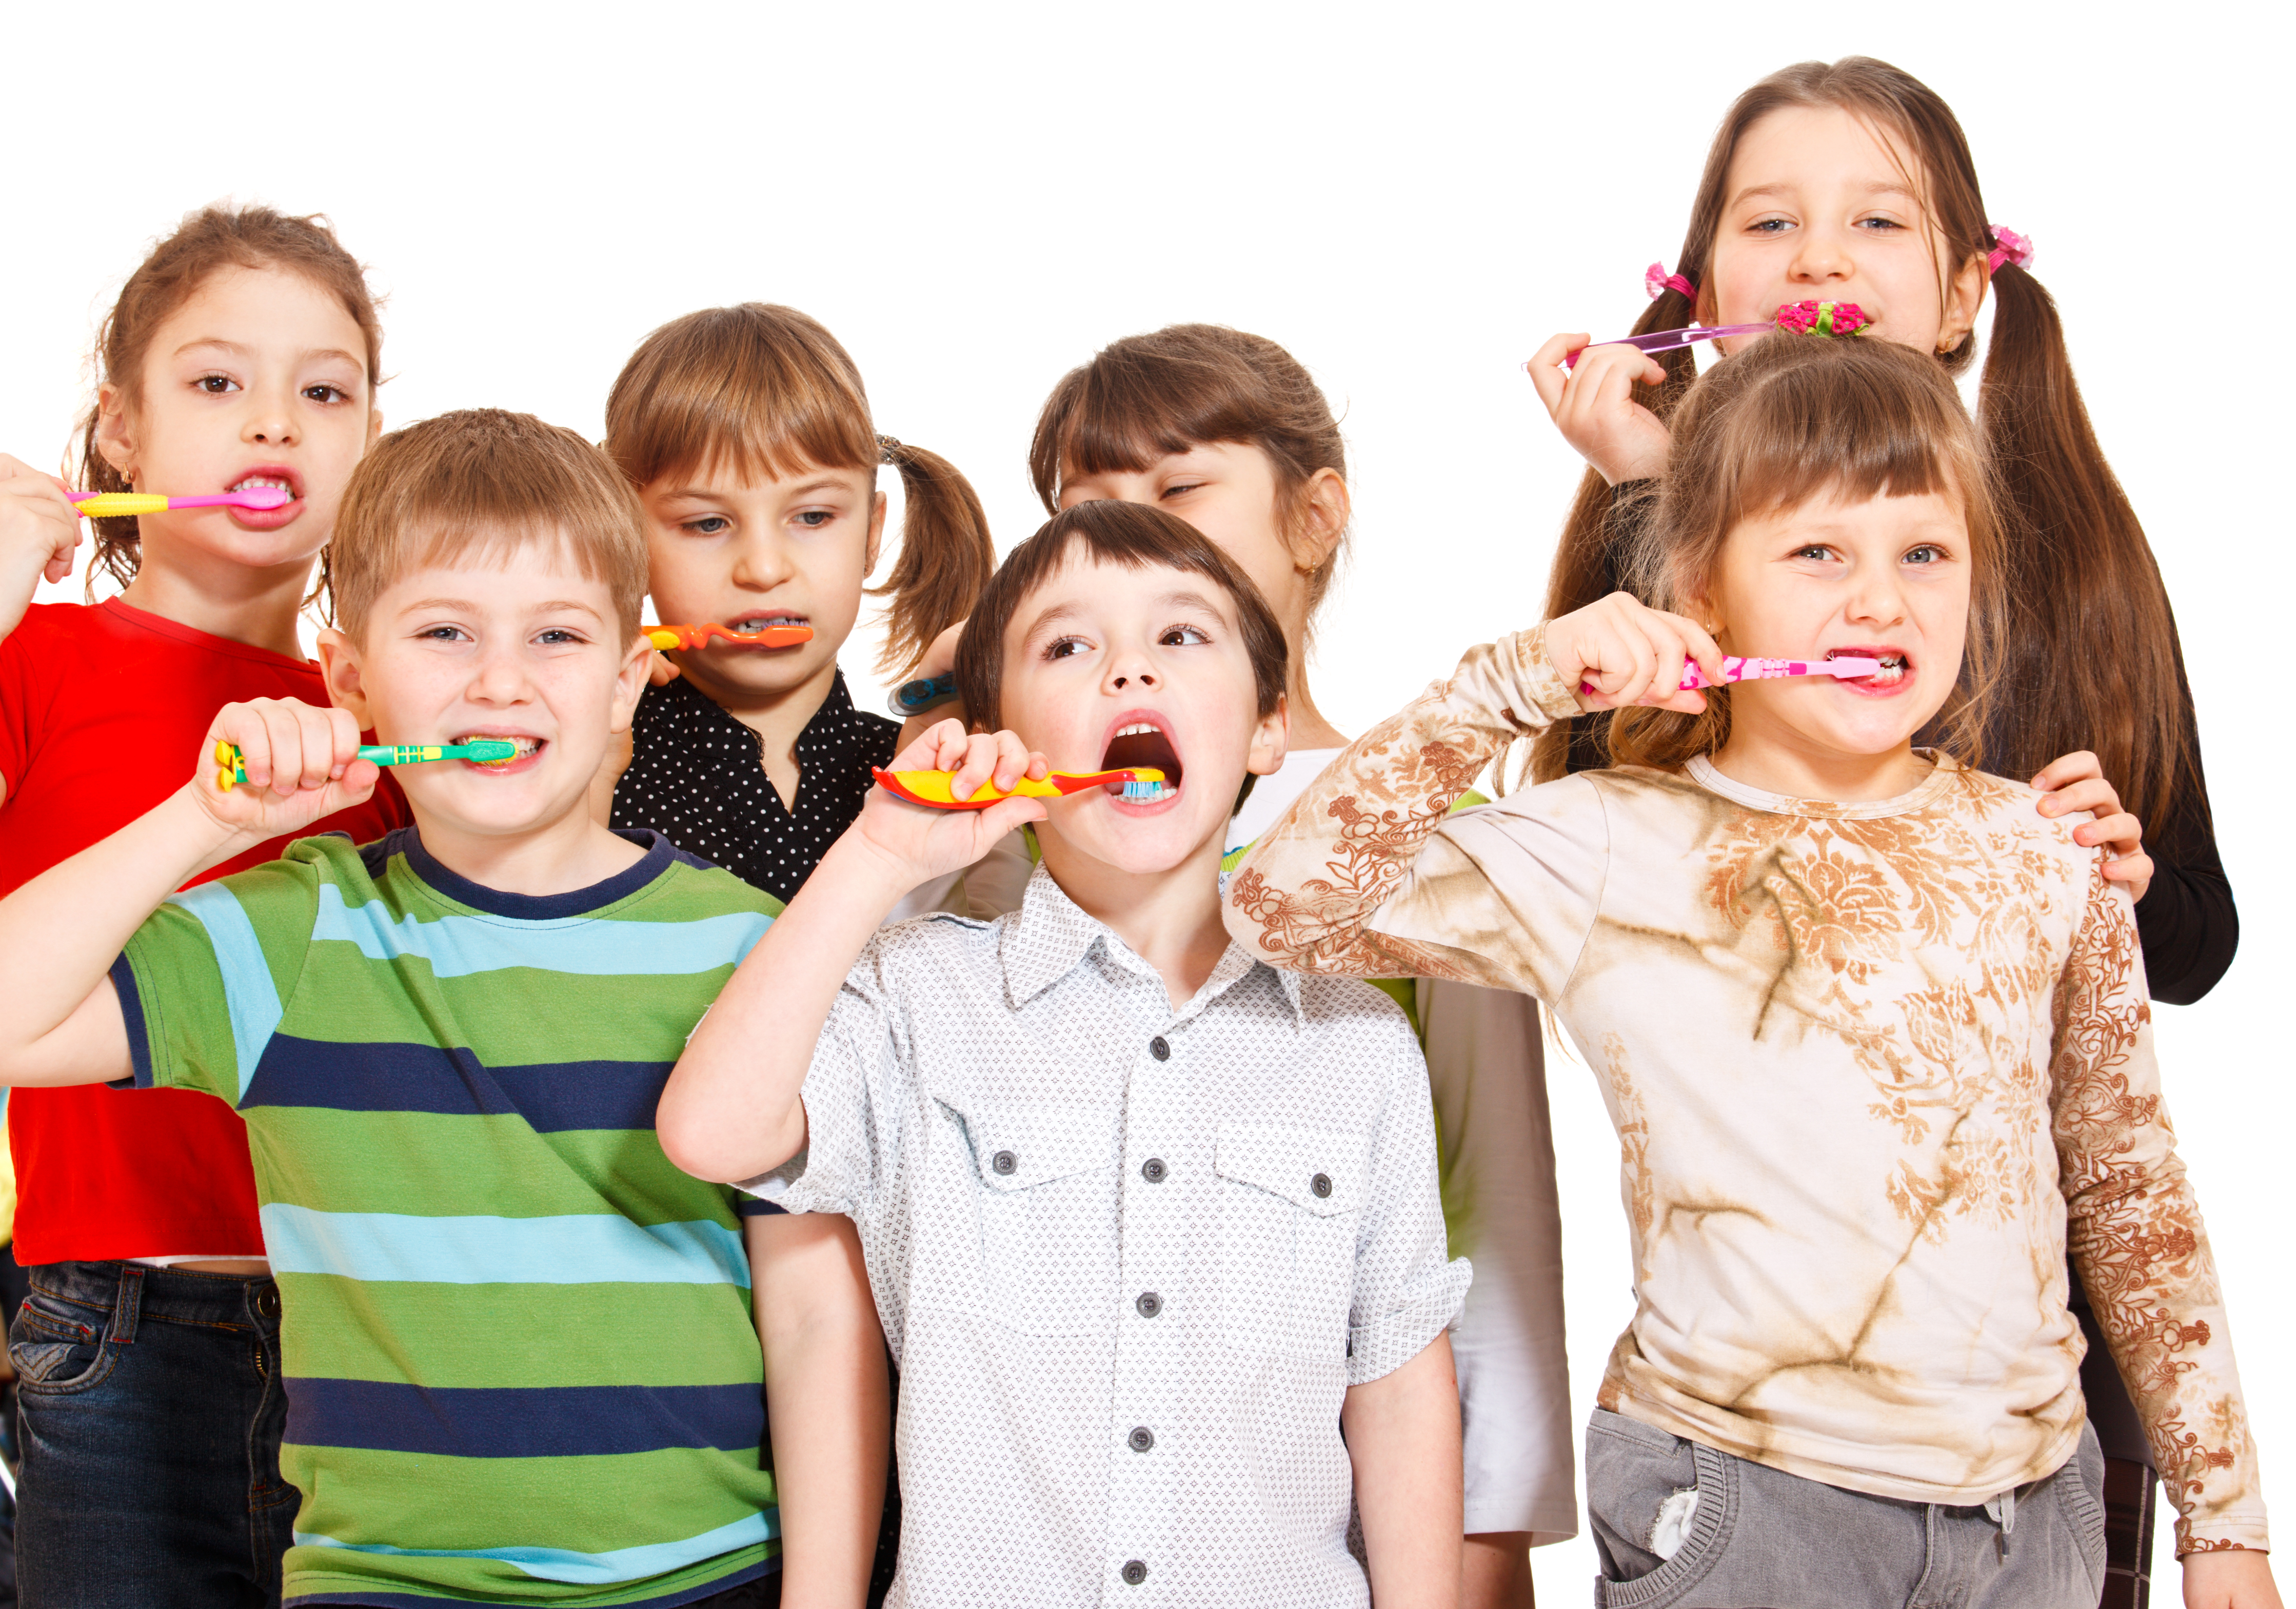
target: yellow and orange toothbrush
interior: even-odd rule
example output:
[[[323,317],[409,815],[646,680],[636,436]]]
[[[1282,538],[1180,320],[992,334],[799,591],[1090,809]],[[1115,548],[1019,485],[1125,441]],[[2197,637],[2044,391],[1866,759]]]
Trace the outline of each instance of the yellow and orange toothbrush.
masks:
[[[357,751],[357,757],[380,766],[422,763],[446,759],[463,759],[481,763],[498,763],[516,758],[517,743],[502,739],[480,739],[463,744],[404,745],[364,745]],[[216,783],[220,791],[228,792],[247,780],[240,746],[226,741],[217,741],[214,755],[219,767]]]
[[[1153,768],[1129,768],[1084,774],[1053,772],[1042,780],[1021,778],[1009,793],[998,791],[992,783],[985,783],[970,799],[957,800],[953,793],[954,773],[936,770],[889,771],[874,768],[876,781],[890,792],[915,804],[943,809],[980,809],[1014,796],[1056,798],[1089,789],[1123,783],[1125,799],[1136,802],[1154,802],[1165,791],[1165,773]]]
[[[712,637],[721,637],[738,645],[774,648],[794,646],[811,640],[815,633],[810,626],[789,625],[767,626],[753,631],[737,632],[715,622],[694,625],[659,625],[644,628],[644,634],[657,650],[666,652],[704,648]]]

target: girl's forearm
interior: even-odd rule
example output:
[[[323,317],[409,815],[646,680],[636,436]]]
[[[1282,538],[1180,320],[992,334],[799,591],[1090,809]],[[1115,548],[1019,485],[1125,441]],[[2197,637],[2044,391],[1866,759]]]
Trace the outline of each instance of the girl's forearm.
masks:
[[[10,1011],[0,1014],[0,1082],[32,1077],[42,1082],[79,1082],[43,1042],[62,1027],[103,983],[111,967],[142,923],[184,883],[246,847],[242,839],[179,792],[111,836],[33,879],[0,902],[0,976],[9,980]]]
[[[849,972],[886,916],[909,888],[900,874],[849,833],[830,850],[804,886],[751,950],[693,1034],[668,1082],[656,1115],[659,1137],[674,1164],[698,1177],[726,1182],[752,1178],[780,1165],[804,1146],[806,1131],[800,1093],[816,1045]]]
[[[890,1391],[884,1342],[866,1281],[857,1235],[850,1220],[838,1216],[774,1216],[747,1219],[758,1321],[765,1353],[767,1402],[783,1548],[783,1603],[790,1609],[860,1609],[865,1601],[883,1505],[890,1433]]]
[[[1357,1504],[1365,1539],[1373,1604],[1379,1609],[1452,1609],[1458,1600],[1463,1556],[1463,1473],[1457,1385],[1447,1335],[1439,1335],[1412,1360],[1378,1380],[1348,1388],[1341,1423],[1353,1468]]]

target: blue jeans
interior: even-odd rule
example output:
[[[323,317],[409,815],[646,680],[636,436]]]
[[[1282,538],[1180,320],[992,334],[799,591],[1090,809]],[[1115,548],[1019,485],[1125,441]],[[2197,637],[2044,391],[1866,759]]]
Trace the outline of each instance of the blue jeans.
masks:
[[[299,1496],[281,1476],[278,1457],[286,1408],[279,1380],[279,1291],[273,1280],[170,1270],[111,1261],[46,1264],[29,1268],[31,1293],[9,1328],[10,1357],[17,1371],[22,1451],[16,1554],[22,1609],[236,1609],[280,1604],[282,1568]]]

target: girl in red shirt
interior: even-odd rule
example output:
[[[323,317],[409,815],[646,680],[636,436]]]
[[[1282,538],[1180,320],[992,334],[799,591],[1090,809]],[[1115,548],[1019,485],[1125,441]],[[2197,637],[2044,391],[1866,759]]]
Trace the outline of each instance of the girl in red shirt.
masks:
[[[89,591],[100,571],[125,587],[102,604],[32,604],[37,586],[70,574],[81,530],[64,483],[0,455],[0,894],[93,844],[160,801],[223,702],[267,697],[326,702],[320,674],[301,651],[297,628],[351,470],[381,430],[373,397],[381,332],[362,270],[321,218],[288,218],[268,209],[210,207],[188,216],[131,276],[97,337],[98,391],[84,422],[75,472],[83,489],[199,495],[262,484],[283,486],[291,500],[275,511],[211,508],[96,521]],[[275,1604],[296,1501],[276,1460],[286,1410],[279,1385],[278,1290],[269,1276],[242,1120],[220,1101],[181,1091],[125,1100],[102,1088],[20,1092],[6,1113],[20,1193],[15,1245],[32,1292],[9,1329],[24,1435],[16,1548],[23,1605]],[[367,804],[318,824],[365,841],[406,822],[404,800],[387,781]],[[283,840],[211,870],[210,878],[277,857]]]

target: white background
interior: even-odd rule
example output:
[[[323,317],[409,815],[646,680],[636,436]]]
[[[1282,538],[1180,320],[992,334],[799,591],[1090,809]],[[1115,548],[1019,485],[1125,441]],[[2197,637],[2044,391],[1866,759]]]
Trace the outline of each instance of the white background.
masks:
[[[2204,1004],[2158,1014],[2169,1092],[2232,1299],[2253,1416],[2283,1499],[2296,1491],[2285,1219],[2292,1120],[2284,1013],[2295,883],[2278,831],[2288,663],[2287,308],[2296,292],[2284,171],[2286,13],[2277,8],[1897,7],[1862,23],[1617,0],[1595,5],[734,6],[29,7],[12,18],[0,137],[12,178],[0,285],[0,450],[54,464],[83,398],[91,330],[149,242],[191,206],[228,196],[329,213],[387,295],[384,409],[395,423],[472,404],[523,408],[596,436],[611,378],[648,328],[696,307],[752,299],[788,301],[821,317],[857,356],[883,430],[949,455],[975,479],[1006,546],[1039,523],[1022,456],[1036,410],[1054,379],[1110,339],[1180,320],[1221,321],[1276,338],[1312,367],[1345,419],[1357,512],[1354,567],[1324,619],[1315,687],[1338,725],[1359,731],[1447,667],[1463,645],[1530,622],[1578,464],[1549,428],[1519,363],[1554,329],[1622,333],[1643,305],[1642,269],[1677,248],[1710,130],[1738,89],[1790,60],[1872,53],[1918,74],[1949,99],[1969,131],[1995,218],[2034,237],[2106,450],[2144,516],[2176,603],[2203,732],[2223,854],[2248,923],[2238,964]],[[1551,1079],[1567,1223],[1570,1336],[1579,1416],[1630,1302],[1612,1137],[1585,1071],[1557,1057]],[[1534,1556],[1544,1602],[1582,1603],[1594,1557],[1584,1539]]]

